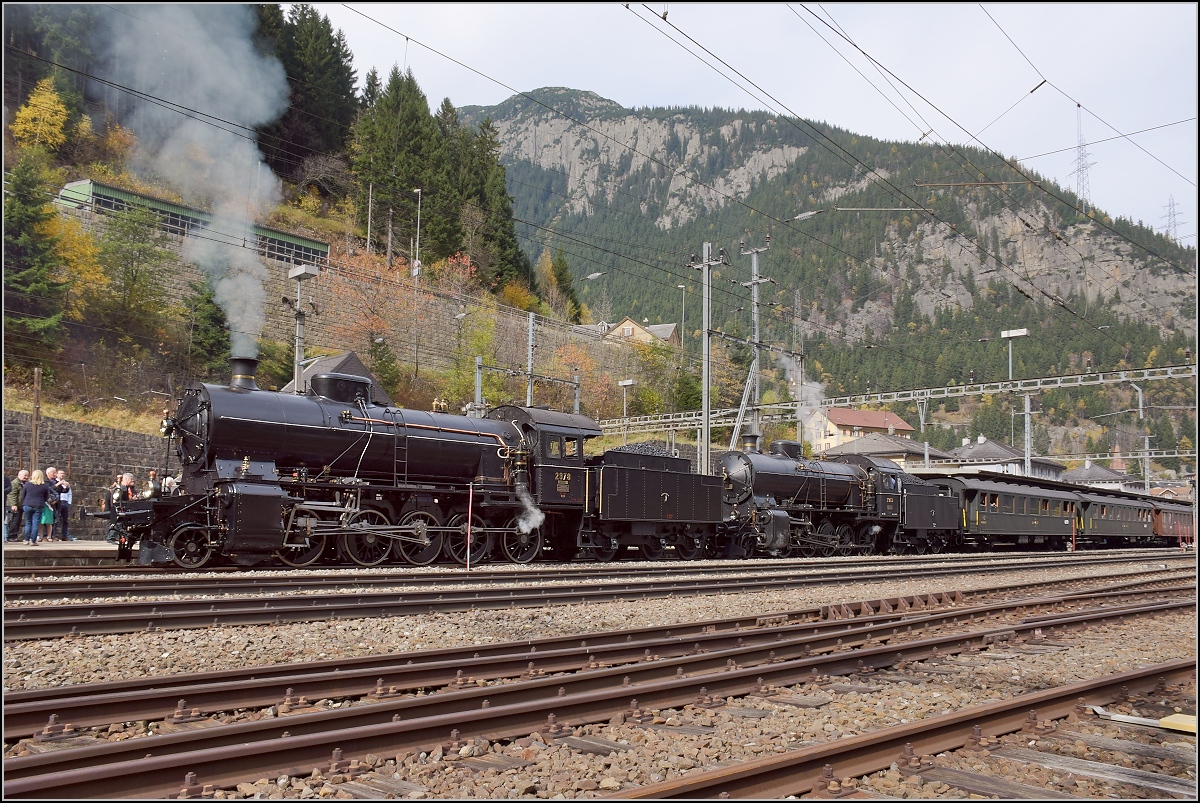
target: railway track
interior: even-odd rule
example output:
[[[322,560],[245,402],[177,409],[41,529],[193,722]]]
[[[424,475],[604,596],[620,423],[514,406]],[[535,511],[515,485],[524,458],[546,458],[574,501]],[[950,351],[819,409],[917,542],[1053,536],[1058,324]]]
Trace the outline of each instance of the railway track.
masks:
[[[600,572],[608,576],[667,576],[683,572],[734,573],[772,567],[811,568],[878,566],[881,562],[918,561],[947,564],[977,561],[982,558],[1034,560],[1061,556],[1065,553],[1032,552],[1028,553],[996,553],[986,556],[976,553],[951,553],[921,556],[889,556],[686,561],[655,562],[643,561],[600,563],[588,561],[553,564],[483,564],[468,571],[462,566],[425,567],[385,566],[369,569],[356,566],[320,566],[303,569],[289,569],[285,567],[214,567],[200,571],[170,567],[128,566],[5,566],[5,588],[34,588],[38,582],[48,587],[56,582],[71,583],[80,593],[124,583],[135,589],[145,582],[183,589],[217,581],[236,584],[232,577],[253,579],[271,577],[274,572],[282,573],[281,582],[302,578],[307,582],[379,584],[390,581],[443,582],[504,581],[511,578],[539,580],[565,576],[592,576]],[[1096,559],[1123,557],[1128,560],[1165,558],[1185,554],[1176,549],[1147,549],[1093,550],[1084,553]]]
[[[11,640],[58,637],[72,635],[134,632],[151,628],[166,629],[198,628],[219,625],[277,624],[335,618],[357,618],[409,615],[434,612],[587,603],[637,598],[644,599],[775,590],[836,583],[840,580],[931,578],[970,573],[992,573],[1031,568],[1031,561],[987,558],[975,562],[878,568],[828,569],[819,573],[799,574],[792,568],[771,567],[759,576],[638,580],[455,590],[346,591],[319,593],[288,586],[292,594],[253,598],[224,595],[222,585],[204,587],[221,598],[195,599],[166,598],[142,602],[110,602],[36,606],[7,605],[4,611],[4,639]],[[1060,555],[1036,561],[1038,568],[1129,562],[1120,556]],[[1163,555],[1160,565],[1194,565],[1194,554]],[[27,602],[38,597],[25,596],[20,599]],[[9,598],[6,586],[6,604],[16,600]]]
[[[719,705],[719,698],[749,694],[778,694],[778,688],[823,675],[840,676],[1020,642],[1044,643],[1046,636],[1105,621],[1195,607],[1192,587],[1186,599],[1134,604],[1119,596],[1026,599],[981,606],[958,605],[939,611],[882,612],[864,607],[855,619],[764,627],[765,641],[718,631],[707,650],[690,635],[685,640],[675,636],[638,657],[638,645],[615,643],[607,653],[618,666],[595,660],[602,645],[579,647],[594,659],[584,662],[582,652],[561,656],[571,673],[555,673],[554,650],[522,651],[520,659],[539,654],[548,660],[543,673],[526,670],[520,680],[479,685],[454,680],[435,694],[394,693],[385,686],[364,703],[314,711],[301,706],[286,715],[223,726],[187,709],[177,713],[174,733],[111,743],[67,746],[69,740],[87,739],[50,726],[41,751],[5,761],[5,795],[25,797],[159,797],[180,792],[181,784],[198,794],[206,784],[226,786],[259,776],[308,774],[315,767],[325,774],[355,770],[343,756],[383,755],[447,744],[455,750],[477,738],[510,738],[538,731],[552,739],[571,737],[562,726],[609,720],[617,711],[635,722],[644,710]],[[999,706],[985,706],[969,718],[964,711],[915,724],[903,739],[939,740],[968,721],[992,729],[1019,728],[1031,707],[1055,711],[1064,703],[1047,692],[1023,696],[1001,713]],[[1066,692],[1066,705],[1085,693],[1099,699],[1114,691],[1193,669],[1194,662],[1181,661],[1138,675],[1110,676]],[[689,788],[668,796],[713,796],[733,788],[742,796],[757,796],[744,767],[726,777],[724,769],[708,780],[712,790],[699,794]],[[857,738],[811,749],[806,760],[824,762],[861,740]],[[896,757],[895,743],[873,744],[863,754]],[[1074,602],[1084,610],[1050,610]]]
[[[13,692],[4,695],[4,738],[11,741],[34,734],[53,718],[81,729],[118,721],[164,718],[184,709],[210,713],[250,707],[265,708],[286,700],[383,696],[384,691],[445,688],[531,673],[575,672],[580,666],[619,665],[644,661],[647,655],[666,657],[764,644],[780,655],[791,640],[833,633],[834,642],[855,643],[849,636],[867,626],[903,621],[906,627],[971,618],[986,610],[990,615],[1059,597],[1065,607],[1101,599],[1110,604],[1153,593],[1160,599],[1193,592],[1196,585],[1155,582],[1151,593],[1146,584],[1109,584],[1084,591],[1069,590],[1078,583],[1066,582],[1038,589],[1038,596],[1026,599],[1027,587],[1007,587],[969,594],[951,591],[784,612],[761,617],[703,621],[680,626],[547,638],[525,641],[294,664],[267,665],[245,669],[156,678],[150,687],[141,679]],[[821,641],[804,641],[810,651],[821,649]]]
[[[999,745],[1001,735],[1018,734],[1031,745],[1057,739],[1082,741],[1136,755],[1169,756],[1184,767],[1195,762],[1195,751],[1155,749],[1137,743],[1087,737],[1074,726],[1091,712],[1089,706],[1127,698],[1130,694],[1184,682],[1192,677],[1194,662],[1181,660],[991,703],[924,720],[729,766],[615,793],[611,797],[629,799],[688,799],[707,798],[768,799],[812,793],[822,797],[875,797],[856,792],[853,778],[896,766],[899,775],[959,789],[973,795],[1018,799],[1079,799],[1051,787],[1037,787],[975,772],[939,767],[932,754],[956,751],[1019,762],[1027,775],[1035,765],[1136,786],[1171,797],[1196,798],[1196,779],[1123,768],[1119,765],[1065,758],[1049,751]]]

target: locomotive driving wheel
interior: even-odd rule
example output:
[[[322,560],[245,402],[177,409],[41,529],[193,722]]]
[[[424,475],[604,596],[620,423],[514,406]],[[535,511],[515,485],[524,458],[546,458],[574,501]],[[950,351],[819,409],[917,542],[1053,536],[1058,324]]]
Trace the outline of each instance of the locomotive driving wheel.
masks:
[[[836,546],[836,551],[839,556],[849,556],[855,552],[855,546],[853,528],[847,524],[843,524],[836,527],[834,535],[834,539]]]
[[[429,565],[436,560],[442,549],[442,534],[431,530],[441,525],[437,516],[426,510],[412,510],[402,515],[399,526],[412,528],[412,533],[396,540],[395,545],[401,557],[410,564],[420,566]]]
[[[323,534],[315,534],[306,537],[303,543],[295,545],[285,545],[275,553],[277,558],[286,565],[297,568],[307,567],[318,561],[322,556],[327,545],[327,536]]]
[[[826,518],[818,527],[814,537],[816,543],[815,548],[816,554],[821,557],[832,557],[836,551],[835,529],[833,524]]]
[[[468,548],[468,515],[464,512],[456,512],[451,515],[447,525],[452,530],[443,536],[443,554],[457,563],[465,565],[474,565],[488,561],[491,550],[491,536],[482,530],[487,526],[480,516],[474,515],[470,517],[470,543]]]
[[[509,521],[501,538],[501,544],[503,552],[506,558],[514,563],[523,564],[531,562],[541,553],[544,541],[542,527],[536,527],[527,532],[523,532],[520,523],[520,517],[514,517]]]
[[[193,527],[185,527],[176,531],[170,538],[169,545],[172,551],[174,562],[182,568],[192,570],[201,569],[211,561],[213,552],[206,533],[201,529]]]
[[[375,510],[365,509],[353,514],[347,523],[347,528],[352,531],[343,536],[343,543],[346,554],[358,565],[366,567],[379,565],[387,559],[391,551],[392,540],[369,528],[376,526],[389,524],[386,517],[383,513]]]

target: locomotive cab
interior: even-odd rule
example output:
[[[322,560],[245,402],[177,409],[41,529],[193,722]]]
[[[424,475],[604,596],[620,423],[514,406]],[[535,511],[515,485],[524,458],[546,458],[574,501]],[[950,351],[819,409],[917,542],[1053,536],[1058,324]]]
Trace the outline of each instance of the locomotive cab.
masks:
[[[558,412],[536,407],[501,406],[489,412],[486,418],[511,422],[520,432],[532,463],[529,472],[529,491],[539,506],[570,506],[577,507],[583,503],[586,491],[586,470],[584,456],[584,447],[587,440],[602,434],[595,422],[586,416]]]

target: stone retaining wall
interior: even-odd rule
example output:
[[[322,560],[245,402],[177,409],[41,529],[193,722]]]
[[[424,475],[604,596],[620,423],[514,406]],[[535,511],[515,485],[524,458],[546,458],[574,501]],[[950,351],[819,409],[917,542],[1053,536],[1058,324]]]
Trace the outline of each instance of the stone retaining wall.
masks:
[[[98,510],[101,497],[118,472],[132,472],[139,485],[145,480],[150,469],[157,469],[161,478],[165,469],[175,474],[179,468],[177,456],[167,462],[167,441],[159,437],[42,416],[40,425],[38,466],[29,466],[32,414],[5,410],[3,418],[3,451],[4,475],[10,483],[19,468],[33,469],[51,466],[66,470],[73,492],[71,534],[78,538],[102,539],[107,522],[89,517],[81,522],[78,517],[81,505],[92,511]]]

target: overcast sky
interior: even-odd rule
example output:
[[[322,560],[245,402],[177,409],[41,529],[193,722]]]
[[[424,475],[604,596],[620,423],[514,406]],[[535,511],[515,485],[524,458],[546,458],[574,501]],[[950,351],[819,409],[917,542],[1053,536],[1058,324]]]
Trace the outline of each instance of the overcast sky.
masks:
[[[881,139],[911,141],[932,130],[926,141],[967,143],[973,134],[985,145],[1074,190],[1080,103],[1092,204],[1163,230],[1173,196],[1180,242],[1195,247],[1197,224],[1197,4],[721,4],[405,4],[316,5],[346,37],[361,81],[372,66],[385,79],[392,66],[410,67],[434,110],[446,96],[456,107],[496,104],[519,92],[553,85],[591,91],[629,108],[683,106],[764,109],[825,122]]]

